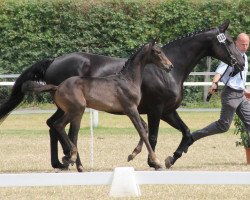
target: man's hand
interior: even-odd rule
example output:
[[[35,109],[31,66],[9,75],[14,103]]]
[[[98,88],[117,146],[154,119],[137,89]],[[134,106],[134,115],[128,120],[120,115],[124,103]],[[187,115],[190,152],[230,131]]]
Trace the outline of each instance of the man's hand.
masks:
[[[213,82],[211,87],[209,89],[209,93],[213,95],[217,90],[218,88],[218,83],[217,82]]]
[[[218,83],[217,82],[213,82],[212,86],[209,88],[209,91],[207,96],[206,101],[209,102],[212,95],[217,91],[218,87]]]
[[[244,94],[249,101],[250,99],[250,92],[248,90],[244,90]]]

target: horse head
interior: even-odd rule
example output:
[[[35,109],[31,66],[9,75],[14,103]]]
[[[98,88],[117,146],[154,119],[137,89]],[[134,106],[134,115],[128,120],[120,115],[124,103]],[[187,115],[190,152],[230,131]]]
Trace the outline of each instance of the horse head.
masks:
[[[216,52],[217,55],[212,55],[215,57],[229,65],[235,67],[239,68],[239,70],[243,70],[244,68],[244,60],[240,52],[235,45],[235,44],[232,38],[227,31],[226,31],[229,25],[229,21],[226,21],[221,25],[214,29],[216,37],[213,38],[213,48],[212,52]]]
[[[146,52],[150,53],[147,55],[149,55],[148,57],[151,61],[151,62],[156,64],[156,66],[163,69],[168,72],[172,70],[173,66],[173,65],[169,59],[167,57],[160,47],[156,44],[156,39],[155,39],[151,41],[151,42],[144,46],[144,53]]]

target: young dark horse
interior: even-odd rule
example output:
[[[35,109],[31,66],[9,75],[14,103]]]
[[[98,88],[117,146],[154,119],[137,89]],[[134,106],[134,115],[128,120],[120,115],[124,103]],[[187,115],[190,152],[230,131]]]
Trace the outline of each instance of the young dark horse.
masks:
[[[162,47],[164,52],[168,52],[167,56],[174,66],[174,68],[169,74],[153,65],[147,65],[143,73],[142,89],[142,98],[138,108],[140,114],[147,114],[148,120],[149,136],[149,141],[153,150],[155,150],[158,134],[160,120],[164,121],[182,132],[182,139],[180,144],[174,154],[173,159],[167,159],[167,167],[170,167],[182,154],[184,150],[183,147],[190,135],[190,130],[182,120],[176,110],[179,106],[183,97],[183,83],[200,59],[206,56],[211,56],[220,60],[230,65],[234,65],[243,68],[243,59],[239,52],[236,48],[232,39],[226,31],[229,24],[227,21],[218,27],[195,32],[183,37],[177,39],[169,43]],[[11,95],[7,101],[0,107],[0,121],[3,121],[8,114],[22,101],[25,95],[21,89],[24,82],[28,80],[40,81],[44,81],[48,84],[58,85],[67,78],[77,75],[97,77],[106,76],[120,71],[126,60],[85,53],[74,53],[59,57],[53,60],[49,59],[38,62],[23,72],[16,81],[13,87]],[[51,163],[53,168],[61,168],[66,167],[59,162],[58,155],[58,136],[52,125],[56,118],[63,115],[63,111],[59,108],[56,113],[46,122],[50,128],[51,150]],[[226,43],[220,43],[216,37],[222,33],[226,35]],[[69,137],[73,140],[74,127],[72,123],[69,132]],[[148,161],[149,166],[155,167],[149,160]]]
[[[62,159],[68,163],[74,163],[77,158],[77,149],[76,144],[72,143],[65,132],[65,128],[68,123],[74,124],[75,129],[75,137],[76,139],[79,130],[82,117],[86,107],[115,114],[126,114],[130,119],[134,125],[140,136],[140,139],[146,144],[151,162],[160,169],[161,167],[160,163],[151,147],[147,137],[147,126],[140,116],[137,108],[141,99],[141,92],[142,74],[146,64],[154,63],[158,67],[169,71],[172,69],[172,65],[160,48],[156,46],[154,42],[145,45],[140,49],[126,62],[124,67],[118,74],[105,77],[86,77],[74,76],[67,79],[58,86],[52,85],[46,85],[35,88],[34,86],[33,91],[44,91],[55,90],[54,100],[56,104],[65,114],[54,121],[53,126],[60,135],[64,152],[69,152],[68,155]],[[32,88],[33,87],[28,85],[23,87],[23,90]],[[133,153],[128,157],[132,157]]]

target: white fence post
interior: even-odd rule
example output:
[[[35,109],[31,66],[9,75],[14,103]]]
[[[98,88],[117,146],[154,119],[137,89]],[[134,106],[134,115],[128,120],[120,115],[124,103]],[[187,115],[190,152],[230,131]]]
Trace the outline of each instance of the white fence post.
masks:
[[[99,118],[99,112],[97,110],[93,110],[93,126],[96,128],[98,126]]]
[[[94,141],[93,126],[93,109],[90,109],[90,166],[92,170],[94,163],[94,148],[93,150],[94,146]]]
[[[109,196],[114,197],[137,197],[141,196],[141,193],[140,188],[135,177],[135,172],[133,167],[119,167],[115,168],[110,191]]]

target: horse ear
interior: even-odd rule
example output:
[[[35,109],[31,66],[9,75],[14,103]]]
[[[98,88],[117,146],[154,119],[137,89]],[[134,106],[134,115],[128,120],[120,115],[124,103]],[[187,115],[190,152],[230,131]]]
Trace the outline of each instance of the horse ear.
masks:
[[[218,27],[220,31],[221,32],[225,32],[227,29],[229,25],[230,21],[228,20],[226,20],[223,24]]]
[[[153,47],[155,45],[157,40],[156,39],[152,39],[151,44]]]
[[[152,47],[155,46],[155,45],[157,42],[159,38],[155,38],[153,39],[152,39],[150,43],[151,43]]]

